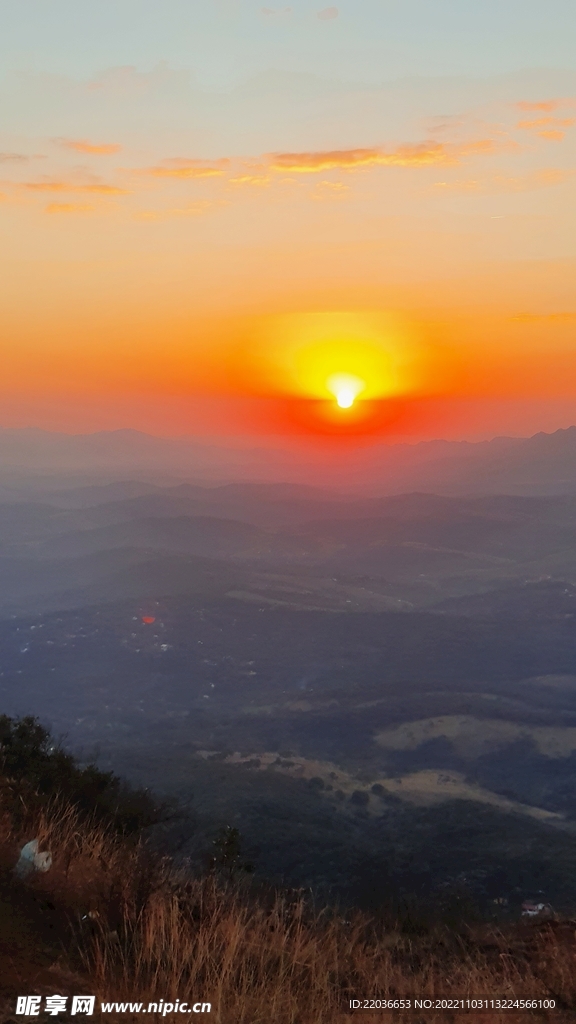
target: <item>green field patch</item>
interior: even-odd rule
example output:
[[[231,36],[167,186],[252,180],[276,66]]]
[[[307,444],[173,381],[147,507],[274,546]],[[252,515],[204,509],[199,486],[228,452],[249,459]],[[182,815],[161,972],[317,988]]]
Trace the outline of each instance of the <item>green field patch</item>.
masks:
[[[447,715],[403,723],[398,727],[378,732],[375,739],[380,746],[388,750],[414,750],[432,740],[442,738],[451,742],[455,750],[460,756],[471,760],[508,746],[520,740],[531,740],[541,754],[551,758],[569,757],[576,748],[576,727],[562,727],[534,726],[497,719],[479,718],[469,715]]]
[[[248,755],[235,752],[224,756],[215,751],[199,750],[196,755],[206,760],[218,759],[224,763],[259,772],[275,772],[306,781],[315,787],[318,794],[336,804],[344,811],[361,805],[365,812],[378,817],[389,811],[386,795],[420,806],[431,806],[447,801],[460,800],[477,802],[502,811],[530,817],[544,823],[567,827],[564,815],[502,796],[469,781],[459,772],[443,770],[425,770],[409,773],[395,778],[381,777],[360,780],[331,762],[295,756],[283,757],[273,750]]]

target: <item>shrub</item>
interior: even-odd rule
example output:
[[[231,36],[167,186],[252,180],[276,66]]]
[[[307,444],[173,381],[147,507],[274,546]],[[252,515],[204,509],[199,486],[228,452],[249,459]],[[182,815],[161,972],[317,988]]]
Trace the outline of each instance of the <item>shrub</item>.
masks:
[[[113,772],[103,772],[93,764],[82,766],[55,741],[48,730],[35,717],[27,716],[16,720],[1,714],[0,719],[0,774],[9,781],[14,798],[27,797],[26,802],[41,806],[56,794],[76,807],[80,812],[111,823],[119,832],[132,833],[166,818],[167,807],[156,802],[148,791],[133,789],[125,784]]]
[[[325,785],[324,780],[320,777],[313,777],[308,780],[308,787],[314,791],[320,791],[324,789]]]
[[[231,826],[224,826],[218,833],[213,842],[214,853],[210,859],[210,866],[213,872],[222,873],[230,878],[234,878],[241,872],[251,873],[254,869],[252,863],[241,861],[242,847],[242,838],[238,829]]]

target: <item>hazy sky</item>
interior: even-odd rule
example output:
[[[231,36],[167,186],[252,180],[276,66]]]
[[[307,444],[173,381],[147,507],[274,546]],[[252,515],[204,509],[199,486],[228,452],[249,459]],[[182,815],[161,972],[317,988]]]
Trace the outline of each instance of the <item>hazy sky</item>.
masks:
[[[157,432],[315,436],[315,404],[327,401],[322,375],[354,368],[353,347],[381,348],[389,370],[373,369],[365,397],[403,407],[396,417],[369,414],[377,435],[470,437],[551,429],[576,421],[576,149],[576,4],[562,0],[346,0],[335,6],[301,0],[274,6],[227,0],[0,0],[0,274],[3,367],[1,424],[78,430],[132,426]]]

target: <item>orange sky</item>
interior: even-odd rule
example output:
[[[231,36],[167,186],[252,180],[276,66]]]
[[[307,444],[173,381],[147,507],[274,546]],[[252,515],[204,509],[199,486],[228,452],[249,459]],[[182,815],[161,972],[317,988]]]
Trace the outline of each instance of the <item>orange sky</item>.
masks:
[[[236,81],[215,87],[168,63],[160,49],[150,71],[127,65],[48,71],[37,53],[37,69],[9,69],[0,80],[0,99],[9,113],[0,143],[1,424],[81,431],[131,426],[161,434],[189,433],[268,442],[279,435],[292,442],[409,437],[477,437],[567,426],[576,419],[576,73],[564,69],[467,76],[462,73],[370,82],[308,69],[239,73]],[[362,382],[352,407],[339,409],[328,381],[345,373]],[[336,32],[352,8],[312,26],[317,33]],[[329,61],[337,36],[318,35],[315,44]],[[253,30],[258,46],[278,25]],[[293,16],[317,18],[296,6]]]

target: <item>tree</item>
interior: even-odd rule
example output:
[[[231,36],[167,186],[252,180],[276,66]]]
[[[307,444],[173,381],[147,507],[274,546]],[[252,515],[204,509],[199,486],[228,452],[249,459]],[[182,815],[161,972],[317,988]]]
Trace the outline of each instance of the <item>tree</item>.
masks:
[[[218,833],[213,841],[214,852],[211,859],[212,870],[222,872],[231,878],[236,876],[239,872],[251,872],[255,869],[251,863],[241,861],[242,847],[242,838],[238,829],[231,826],[224,826]]]
[[[0,774],[8,781],[14,796],[27,796],[27,802],[44,803],[55,795],[74,803],[80,811],[111,823],[121,832],[131,833],[166,819],[167,804],[160,805],[147,790],[131,788],[112,772],[103,772],[92,763],[83,767],[54,740],[49,731],[30,715],[16,720],[1,714],[0,719]]]

